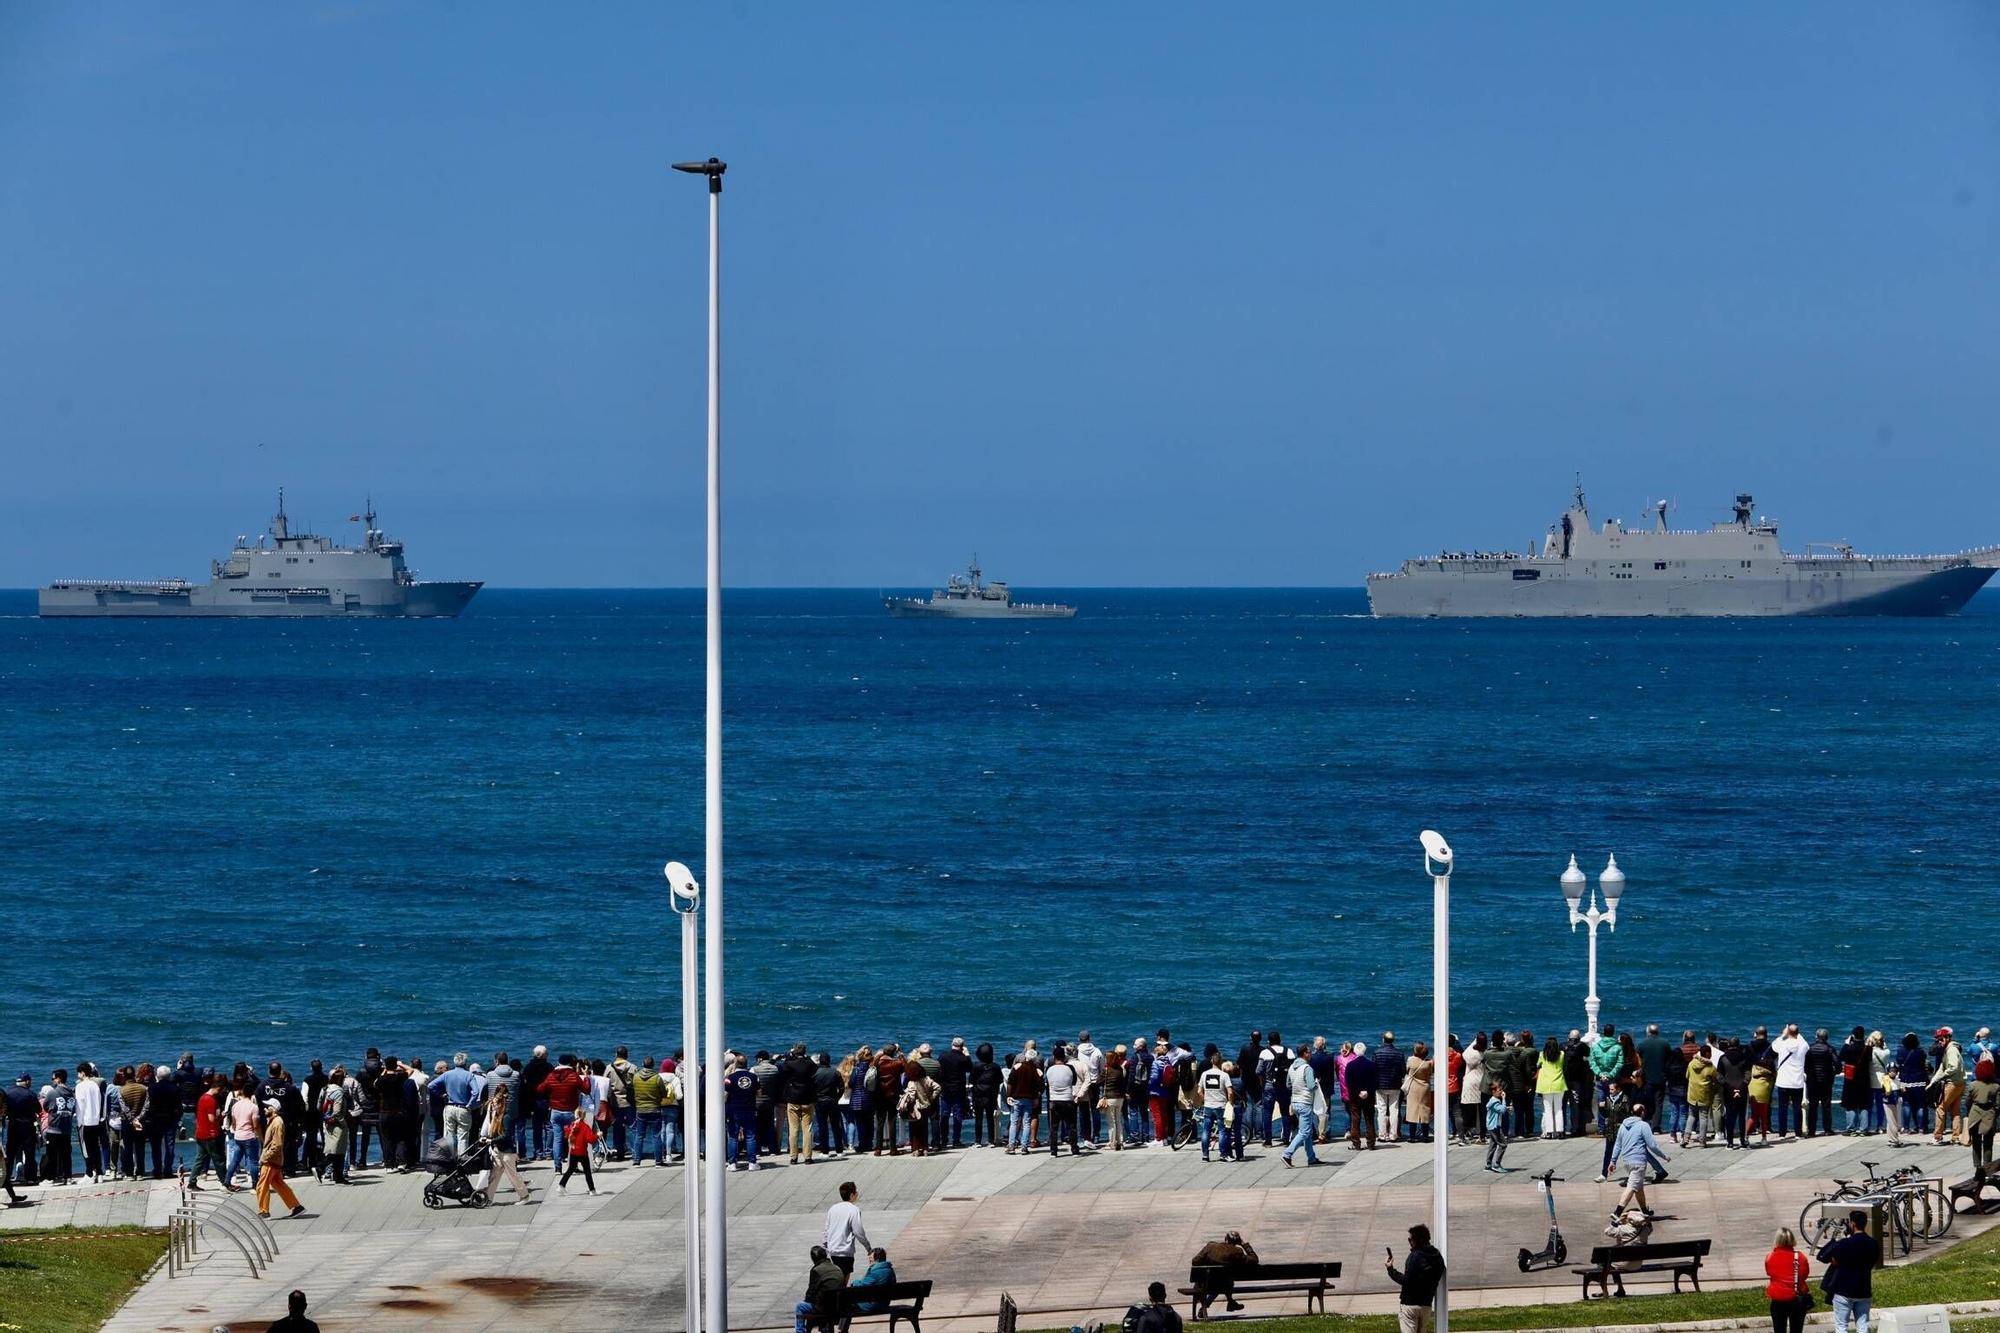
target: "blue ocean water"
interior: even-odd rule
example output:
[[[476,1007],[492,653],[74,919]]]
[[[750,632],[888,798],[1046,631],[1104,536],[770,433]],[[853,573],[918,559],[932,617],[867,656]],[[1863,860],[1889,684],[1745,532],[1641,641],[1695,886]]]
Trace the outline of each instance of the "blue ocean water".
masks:
[[[1968,1025],[2000,1017],[1990,953],[1999,856],[2000,614],[1925,621],[1375,622],[1358,590],[1077,590],[1073,623],[896,622],[863,591],[741,591],[727,598],[728,1036],[736,1044],[1052,1036],[1084,1025],[1119,1039],[1157,1027],[1230,1041],[1253,1025],[1338,1037],[1428,1026],[1429,896],[1415,834],[1434,825],[1454,843],[1454,1025],[1569,1027],[1581,1022],[1586,941],[1568,929],[1556,879],[1572,849],[1593,876],[1613,850],[1630,879],[1617,933],[1600,936],[1605,1017],[1618,1023]],[[658,867],[702,857],[702,623],[699,593],[488,591],[458,622],[39,622],[29,594],[0,594],[0,883],[11,927],[0,960],[0,1068],[154,1059],[191,1048],[208,1061],[549,1045],[670,1050],[678,1030],[678,945]]]

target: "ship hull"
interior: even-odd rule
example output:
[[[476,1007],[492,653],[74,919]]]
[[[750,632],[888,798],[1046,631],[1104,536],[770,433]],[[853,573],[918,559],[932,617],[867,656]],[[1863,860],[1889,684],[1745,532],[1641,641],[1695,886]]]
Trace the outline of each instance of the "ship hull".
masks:
[[[480,582],[422,582],[411,584],[374,581],[347,586],[251,589],[239,586],[150,584],[107,582],[63,582],[39,590],[38,611],[43,618],[453,618],[461,613],[484,584]]]
[[[1934,559],[1792,559],[1760,569],[1686,568],[1624,574],[1603,561],[1503,560],[1416,561],[1399,573],[1370,575],[1367,586],[1372,614],[1378,617],[1486,618],[1894,616],[1914,617],[1954,615],[1986,584],[1994,568],[1952,557]]]
[[[1076,612],[1075,607],[995,604],[991,606],[945,604],[941,605],[917,599],[886,599],[885,604],[891,615],[897,618],[944,619],[1072,619]]]

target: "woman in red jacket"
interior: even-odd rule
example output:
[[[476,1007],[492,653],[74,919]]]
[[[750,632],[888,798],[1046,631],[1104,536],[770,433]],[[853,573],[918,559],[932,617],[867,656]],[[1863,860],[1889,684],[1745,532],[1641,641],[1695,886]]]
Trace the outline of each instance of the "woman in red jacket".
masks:
[[[1767,1287],[1773,1333],[1801,1333],[1811,1302],[1807,1281],[1811,1270],[1806,1256],[1797,1248],[1793,1232],[1788,1228],[1780,1228],[1776,1234],[1774,1248],[1765,1260],[1765,1271],[1769,1280]]]

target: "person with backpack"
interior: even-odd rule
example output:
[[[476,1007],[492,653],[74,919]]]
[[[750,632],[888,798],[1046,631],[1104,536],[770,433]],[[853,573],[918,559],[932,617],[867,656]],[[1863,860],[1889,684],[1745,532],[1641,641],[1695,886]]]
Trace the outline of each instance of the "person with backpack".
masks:
[[[1258,1080],[1262,1091],[1261,1114],[1264,1132],[1264,1147],[1273,1146],[1274,1136],[1278,1142],[1288,1141],[1288,1121],[1290,1108],[1288,1074],[1293,1055],[1283,1042],[1281,1034],[1275,1029],[1270,1033],[1268,1044],[1258,1056]]]
[[[1183,1320],[1167,1302],[1167,1291],[1164,1282],[1155,1281],[1149,1284],[1146,1303],[1129,1307],[1121,1322],[1120,1333],[1183,1333]]]
[[[610,1080],[613,1131],[614,1157],[621,1160],[637,1155],[632,1148],[631,1137],[636,1121],[636,1110],[633,1092],[633,1082],[639,1070],[629,1058],[629,1047],[621,1045],[615,1048],[615,1056],[607,1070]]]

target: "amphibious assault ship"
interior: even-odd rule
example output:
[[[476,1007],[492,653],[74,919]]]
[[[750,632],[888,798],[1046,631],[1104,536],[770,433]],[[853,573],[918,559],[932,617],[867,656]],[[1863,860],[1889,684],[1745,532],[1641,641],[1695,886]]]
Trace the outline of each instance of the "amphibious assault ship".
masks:
[[[1949,554],[1881,556],[1859,554],[1847,543],[1809,543],[1804,554],[1783,553],[1775,521],[1755,515],[1752,495],[1737,495],[1732,519],[1695,532],[1668,529],[1666,502],[1656,504],[1652,526],[1629,529],[1615,518],[1593,527],[1580,481],[1572,505],[1527,552],[1458,552],[1407,560],[1398,571],[1367,576],[1371,612],[1378,617],[1695,617],[1839,615],[1935,616],[1956,613],[1987,582],[2000,562],[2000,546]]]
[[[177,578],[155,581],[58,580],[39,591],[39,614],[44,617],[456,617],[483,585],[479,582],[420,582],[405,564],[403,543],[388,538],[377,527],[372,502],[351,520],[365,523],[361,546],[341,546],[328,537],[290,531],[282,488],[269,532],[253,543],[240,537],[227,559],[211,561],[211,578],[205,585]]]
[[[946,587],[934,590],[928,599],[908,598],[885,598],[885,605],[893,617],[919,618],[1072,618],[1076,613],[1076,607],[1062,604],[1014,602],[1006,582],[984,582],[976,553],[966,574],[954,574],[949,577]]]

